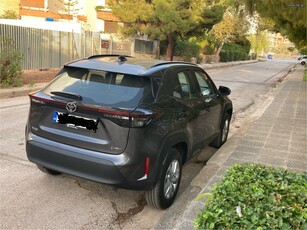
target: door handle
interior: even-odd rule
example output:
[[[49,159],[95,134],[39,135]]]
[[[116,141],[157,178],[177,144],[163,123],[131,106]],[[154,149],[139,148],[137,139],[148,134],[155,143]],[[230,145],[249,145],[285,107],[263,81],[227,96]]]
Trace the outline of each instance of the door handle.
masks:
[[[211,96],[210,98],[206,98],[205,101],[207,103],[208,103],[212,100]]]

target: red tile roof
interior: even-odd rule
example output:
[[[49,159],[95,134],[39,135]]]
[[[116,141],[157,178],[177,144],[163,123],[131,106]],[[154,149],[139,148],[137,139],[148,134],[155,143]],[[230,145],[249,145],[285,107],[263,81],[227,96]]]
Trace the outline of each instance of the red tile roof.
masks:
[[[104,20],[105,21],[109,21],[118,22],[120,21],[118,17],[115,16],[112,12],[108,11],[97,11],[97,18],[100,19]]]

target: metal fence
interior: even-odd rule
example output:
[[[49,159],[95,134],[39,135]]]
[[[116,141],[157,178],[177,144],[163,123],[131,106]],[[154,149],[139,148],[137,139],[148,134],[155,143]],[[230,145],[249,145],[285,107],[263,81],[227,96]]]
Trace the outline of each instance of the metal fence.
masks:
[[[134,44],[134,52],[141,53],[152,54],[156,54],[159,43],[157,40],[151,41],[145,40],[135,39]]]
[[[0,36],[10,37],[15,42],[18,50],[20,50],[23,54],[23,69],[33,69],[54,68],[61,67],[63,64],[73,60],[96,54],[111,54],[113,53],[127,55],[131,55],[132,44],[129,42],[121,42],[110,40],[108,40],[108,46],[100,38],[100,34],[93,32],[84,32],[80,34],[69,32],[56,31],[9,25],[0,24]]]

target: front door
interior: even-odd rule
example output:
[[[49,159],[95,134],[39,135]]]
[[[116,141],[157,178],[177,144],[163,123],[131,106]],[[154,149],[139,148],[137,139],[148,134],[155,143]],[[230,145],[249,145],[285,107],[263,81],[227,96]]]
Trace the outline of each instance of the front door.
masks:
[[[203,144],[204,146],[208,145],[217,134],[220,130],[220,126],[222,110],[222,107],[220,102],[218,93],[214,84],[208,76],[203,72],[197,70],[194,72],[196,77],[197,83],[200,86],[196,87],[199,89],[198,97],[201,98],[202,104],[206,111],[205,119],[203,121]]]

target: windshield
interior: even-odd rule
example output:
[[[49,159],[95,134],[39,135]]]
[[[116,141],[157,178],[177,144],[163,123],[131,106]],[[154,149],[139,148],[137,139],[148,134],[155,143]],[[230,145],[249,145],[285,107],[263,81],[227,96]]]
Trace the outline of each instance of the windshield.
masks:
[[[82,97],[82,103],[111,106],[112,107],[122,107],[129,108],[136,107],[140,104],[150,103],[153,101],[153,97],[151,89],[151,81],[149,78],[132,75],[126,75],[119,73],[84,69],[67,67],[60,72],[60,74],[42,91],[46,94],[52,96],[54,92],[63,92],[78,95]]]

